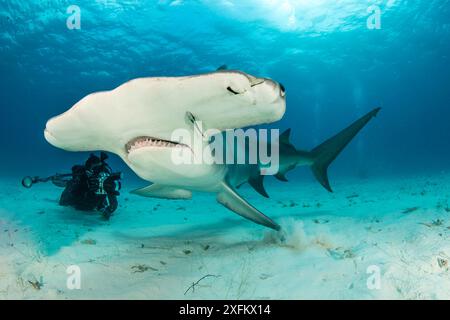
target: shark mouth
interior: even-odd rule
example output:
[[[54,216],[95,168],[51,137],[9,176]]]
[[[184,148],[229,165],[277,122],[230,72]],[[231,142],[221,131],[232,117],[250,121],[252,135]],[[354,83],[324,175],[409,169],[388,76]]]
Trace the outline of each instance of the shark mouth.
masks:
[[[139,137],[135,138],[127,143],[125,147],[125,148],[128,154],[129,153],[138,149],[146,147],[165,148],[175,148],[188,147],[187,145],[180,143],[152,137],[144,136]]]

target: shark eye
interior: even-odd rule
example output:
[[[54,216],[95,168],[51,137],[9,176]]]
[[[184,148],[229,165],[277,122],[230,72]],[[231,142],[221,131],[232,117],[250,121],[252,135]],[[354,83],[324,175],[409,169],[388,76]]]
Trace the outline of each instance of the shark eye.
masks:
[[[229,86],[228,88],[227,86],[227,90],[232,93],[236,95],[239,94],[240,94],[240,93],[234,90]]]

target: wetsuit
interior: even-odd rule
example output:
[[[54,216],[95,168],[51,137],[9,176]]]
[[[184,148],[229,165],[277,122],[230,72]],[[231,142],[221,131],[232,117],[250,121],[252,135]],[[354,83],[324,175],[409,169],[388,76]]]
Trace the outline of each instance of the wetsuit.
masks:
[[[68,180],[59,202],[63,206],[71,206],[78,210],[87,211],[91,211],[95,210],[101,212],[104,218],[109,219],[113,212],[117,209],[118,205],[117,197],[121,186],[119,177],[112,176],[112,170],[105,161],[107,157],[103,152],[100,158],[92,154],[83,166],[78,164],[72,168],[72,172],[73,176],[71,180]]]

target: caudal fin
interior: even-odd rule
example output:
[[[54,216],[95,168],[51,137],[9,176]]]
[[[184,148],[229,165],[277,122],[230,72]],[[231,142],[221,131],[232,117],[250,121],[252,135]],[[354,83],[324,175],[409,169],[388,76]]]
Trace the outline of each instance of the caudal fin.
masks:
[[[332,163],[341,152],[368,122],[377,115],[381,108],[377,108],[361,118],[339,133],[312,150],[310,154],[313,160],[311,168],[316,178],[328,191],[332,192],[327,173],[329,165]]]

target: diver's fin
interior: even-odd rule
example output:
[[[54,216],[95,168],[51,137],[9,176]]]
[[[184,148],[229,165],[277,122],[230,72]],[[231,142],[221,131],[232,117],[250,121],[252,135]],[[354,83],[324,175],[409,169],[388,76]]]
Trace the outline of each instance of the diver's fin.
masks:
[[[288,179],[286,178],[284,173],[278,172],[280,173],[278,173],[274,176],[279,180],[284,182],[288,182]]]
[[[279,225],[252,206],[233,190],[229,185],[224,182],[221,190],[217,195],[217,201],[223,205],[227,208],[243,217],[252,221],[258,224],[271,228],[275,230],[280,230],[281,228]]]
[[[263,184],[264,180],[264,175],[259,175],[255,177],[250,177],[248,182],[255,190],[263,196],[267,198],[269,198],[269,196],[266,191]]]
[[[288,129],[282,133],[279,137],[279,142],[283,144],[290,144],[290,136],[291,130],[290,128]]]
[[[166,199],[191,199],[192,195],[191,191],[175,187],[156,184],[149,185],[151,186],[131,191],[132,194],[134,194],[145,197],[157,198]]]
[[[328,177],[327,170],[331,163],[358,133],[371,119],[377,115],[381,108],[377,108],[367,114],[336,135],[326,141],[311,151],[311,154],[313,161],[311,168],[316,178],[328,191],[332,192]]]
[[[217,71],[226,70],[228,70],[228,68],[226,64],[223,64],[225,65],[221,65],[218,69],[217,67]]]

